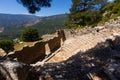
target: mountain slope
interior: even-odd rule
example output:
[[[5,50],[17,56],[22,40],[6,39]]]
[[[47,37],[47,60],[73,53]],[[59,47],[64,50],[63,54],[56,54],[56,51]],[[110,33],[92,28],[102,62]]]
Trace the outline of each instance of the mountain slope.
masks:
[[[42,18],[39,23],[38,23],[34,25],[33,26],[39,29],[40,33],[40,35],[53,33],[57,30],[67,28],[64,26],[64,22],[67,21],[67,15],[66,14],[62,14],[60,15],[56,15]]]
[[[4,14],[0,13],[0,27],[5,27],[3,28],[8,27],[13,27],[17,25],[23,24],[30,21],[38,19],[39,17],[31,15],[26,15],[18,14],[14,15],[16,14]]]
[[[67,19],[67,15],[65,14],[60,14],[62,15],[57,15],[45,17],[40,18],[36,20],[30,21],[24,24],[24,23],[13,27],[9,27],[5,28],[4,32],[0,33],[0,37],[5,38],[9,38],[14,39],[15,38],[19,38],[20,36],[21,31],[26,27],[31,26],[38,28],[39,32],[40,32],[40,36],[45,35],[43,34],[48,34],[53,33],[57,30],[60,29],[64,29],[65,28],[64,23]]]

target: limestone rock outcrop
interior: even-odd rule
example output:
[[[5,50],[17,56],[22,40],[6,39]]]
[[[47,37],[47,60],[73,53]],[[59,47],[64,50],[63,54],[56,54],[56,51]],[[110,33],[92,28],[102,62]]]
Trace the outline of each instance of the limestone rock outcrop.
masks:
[[[6,55],[6,53],[1,47],[0,49],[0,57],[2,57]]]
[[[46,73],[44,72],[46,71],[42,72],[38,69],[40,68],[36,68],[24,63],[17,62],[12,60],[7,59],[5,60],[1,60],[0,63],[0,80],[52,80],[52,78]]]

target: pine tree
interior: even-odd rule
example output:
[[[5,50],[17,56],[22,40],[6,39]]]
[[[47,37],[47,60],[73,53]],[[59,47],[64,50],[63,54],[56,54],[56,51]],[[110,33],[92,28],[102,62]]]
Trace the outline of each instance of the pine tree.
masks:
[[[72,27],[84,26],[93,24],[94,22],[98,22],[100,20],[101,16],[99,12],[100,7],[104,6],[107,2],[106,0],[72,0],[72,4],[73,3],[70,9],[70,14],[68,15],[69,21],[67,22],[66,23],[67,26],[71,28]]]
[[[37,28],[32,27],[28,27],[26,28],[22,31],[21,38],[23,41],[30,42],[39,40],[39,32]]]
[[[38,11],[43,7],[50,7],[51,5],[51,1],[53,0],[17,0],[18,2],[28,9],[29,12],[33,14],[34,13]]]

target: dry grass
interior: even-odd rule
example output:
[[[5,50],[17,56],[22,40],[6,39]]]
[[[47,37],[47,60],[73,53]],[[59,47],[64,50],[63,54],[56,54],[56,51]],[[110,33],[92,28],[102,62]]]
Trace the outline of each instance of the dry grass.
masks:
[[[24,43],[19,43],[15,44],[14,49],[14,51],[17,51],[22,49],[22,47],[27,46],[31,46],[36,42],[22,42]]]
[[[40,42],[44,40],[38,40],[40,41],[30,42],[26,42],[18,43],[14,45],[14,51],[16,51],[20,50],[25,46],[29,46],[29,47],[34,45],[36,42]]]
[[[45,36],[40,40],[33,42],[27,42],[19,43],[15,44],[14,48],[14,52],[15,51],[21,50],[24,46],[33,46],[35,44],[33,43],[45,41],[51,39],[56,36],[58,35],[54,34],[51,34],[53,35],[47,34],[47,35],[43,35]]]

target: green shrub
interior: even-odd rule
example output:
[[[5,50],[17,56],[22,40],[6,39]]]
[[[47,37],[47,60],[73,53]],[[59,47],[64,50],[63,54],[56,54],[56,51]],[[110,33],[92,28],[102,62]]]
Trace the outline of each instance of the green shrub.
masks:
[[[29,27],[25,28],[22,32],[21,37],[22,41],[26,41],[30,42],[33,41],[37,41],[39,38],[39,34],[38,29],[32,27]]]
[[[7,53],[14,50],[14,42],[10,40],[0,39],[0,49],[1,47],[4,51],[5,49],[5,53],[6,51]]]
[[[116,19],[119,15],[120,17],[120,3],[119,2],[120,0],[114,0],[114,2],[106,4],[101,10],[101,13],[104,14],[105,12],[105,14],[102,18],[102,22],[105,22],[109,20],[110,19]]]

